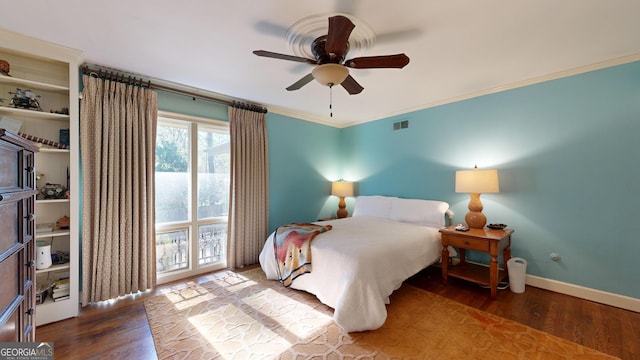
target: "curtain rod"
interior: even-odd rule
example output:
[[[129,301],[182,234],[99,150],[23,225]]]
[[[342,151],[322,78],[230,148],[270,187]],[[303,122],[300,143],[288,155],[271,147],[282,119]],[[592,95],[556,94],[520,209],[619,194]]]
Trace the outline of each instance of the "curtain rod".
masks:
[[[192,97],[195,101],[196,98],[234,107],[261,113],[267,113],[267,109],[261,105],[253,104],[239,100],[229,100],[179,88],[176,86],[166,85],[157,83],[162,80],[153,80],[148,78],[145,82],[141,76],[97,65],[83,64],[81,68],[82,73],[86,75],[94,75],[101,78],[147,88],[154,90],[159,90]]]

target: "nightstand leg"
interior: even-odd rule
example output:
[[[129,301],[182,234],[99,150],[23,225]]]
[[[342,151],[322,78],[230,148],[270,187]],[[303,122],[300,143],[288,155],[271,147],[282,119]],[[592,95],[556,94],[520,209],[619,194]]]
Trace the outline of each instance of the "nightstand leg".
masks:
[[[490,279],[491,299],[495,299],[497,295],[498,273],[498,261],[497,256],[492,254],[490,262]]]
[[[511,257],[510,247],[508,246],[503,250],[503,254],[504,270],[505,277],[508,281],[508,266],[507,264]]]
[[[448,268],[449,257],[448,246],[443,246],[441,257],[442,280],[445,285],[447,284]]]

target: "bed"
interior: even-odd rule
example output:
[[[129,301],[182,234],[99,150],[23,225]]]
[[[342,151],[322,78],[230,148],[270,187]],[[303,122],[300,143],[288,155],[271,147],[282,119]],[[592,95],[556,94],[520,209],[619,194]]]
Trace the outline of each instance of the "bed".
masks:
[[[376,329],[383,325],[387,316],[385,304],[389,304],[389,296],[408,278],[440,259],[441,247],[439,229],[445,225],[445,215],[451,220],[452,214],[447,203],[439,201],[379,196],[358,196],[352,217],[314,223],[320,225],[331,225],[331,230],[318,234],[310,243],[312,258],[312,271],[294,278],[289,287],[313,293],[322,303],[334,308],[334,320],[348,332],[371,330]],[[260,255],[260,264],[268,279],[280,280],[273,242],[274,236],[273,232],[267,239]]]

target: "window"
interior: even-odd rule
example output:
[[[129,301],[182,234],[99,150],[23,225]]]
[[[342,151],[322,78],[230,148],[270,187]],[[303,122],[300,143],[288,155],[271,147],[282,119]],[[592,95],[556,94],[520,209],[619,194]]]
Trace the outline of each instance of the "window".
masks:
[[[156,144],[156,265],[159,283],[165,282],[226,267],[227,229],[227,217],[229,202],[230,154],[228,123],[175,115],[163,114],[158,120]]]

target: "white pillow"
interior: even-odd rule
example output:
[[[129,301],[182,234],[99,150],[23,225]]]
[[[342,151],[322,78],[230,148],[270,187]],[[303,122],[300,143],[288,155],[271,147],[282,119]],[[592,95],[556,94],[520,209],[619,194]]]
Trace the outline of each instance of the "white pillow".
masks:
[[[365,216],[381,218],[389,218],[391,212],[392,200],[394,198],[383,196],[376,195],[372,196],[357,196],[355,204],[353,214],[352,216]]]
[[[394,198],[393,197],[391,204],[391,209],[389,218],[397,221],[410,223],[439,228],[445,226],[445,218],[444,216],[450,205],[446,202],[431,200]]]

